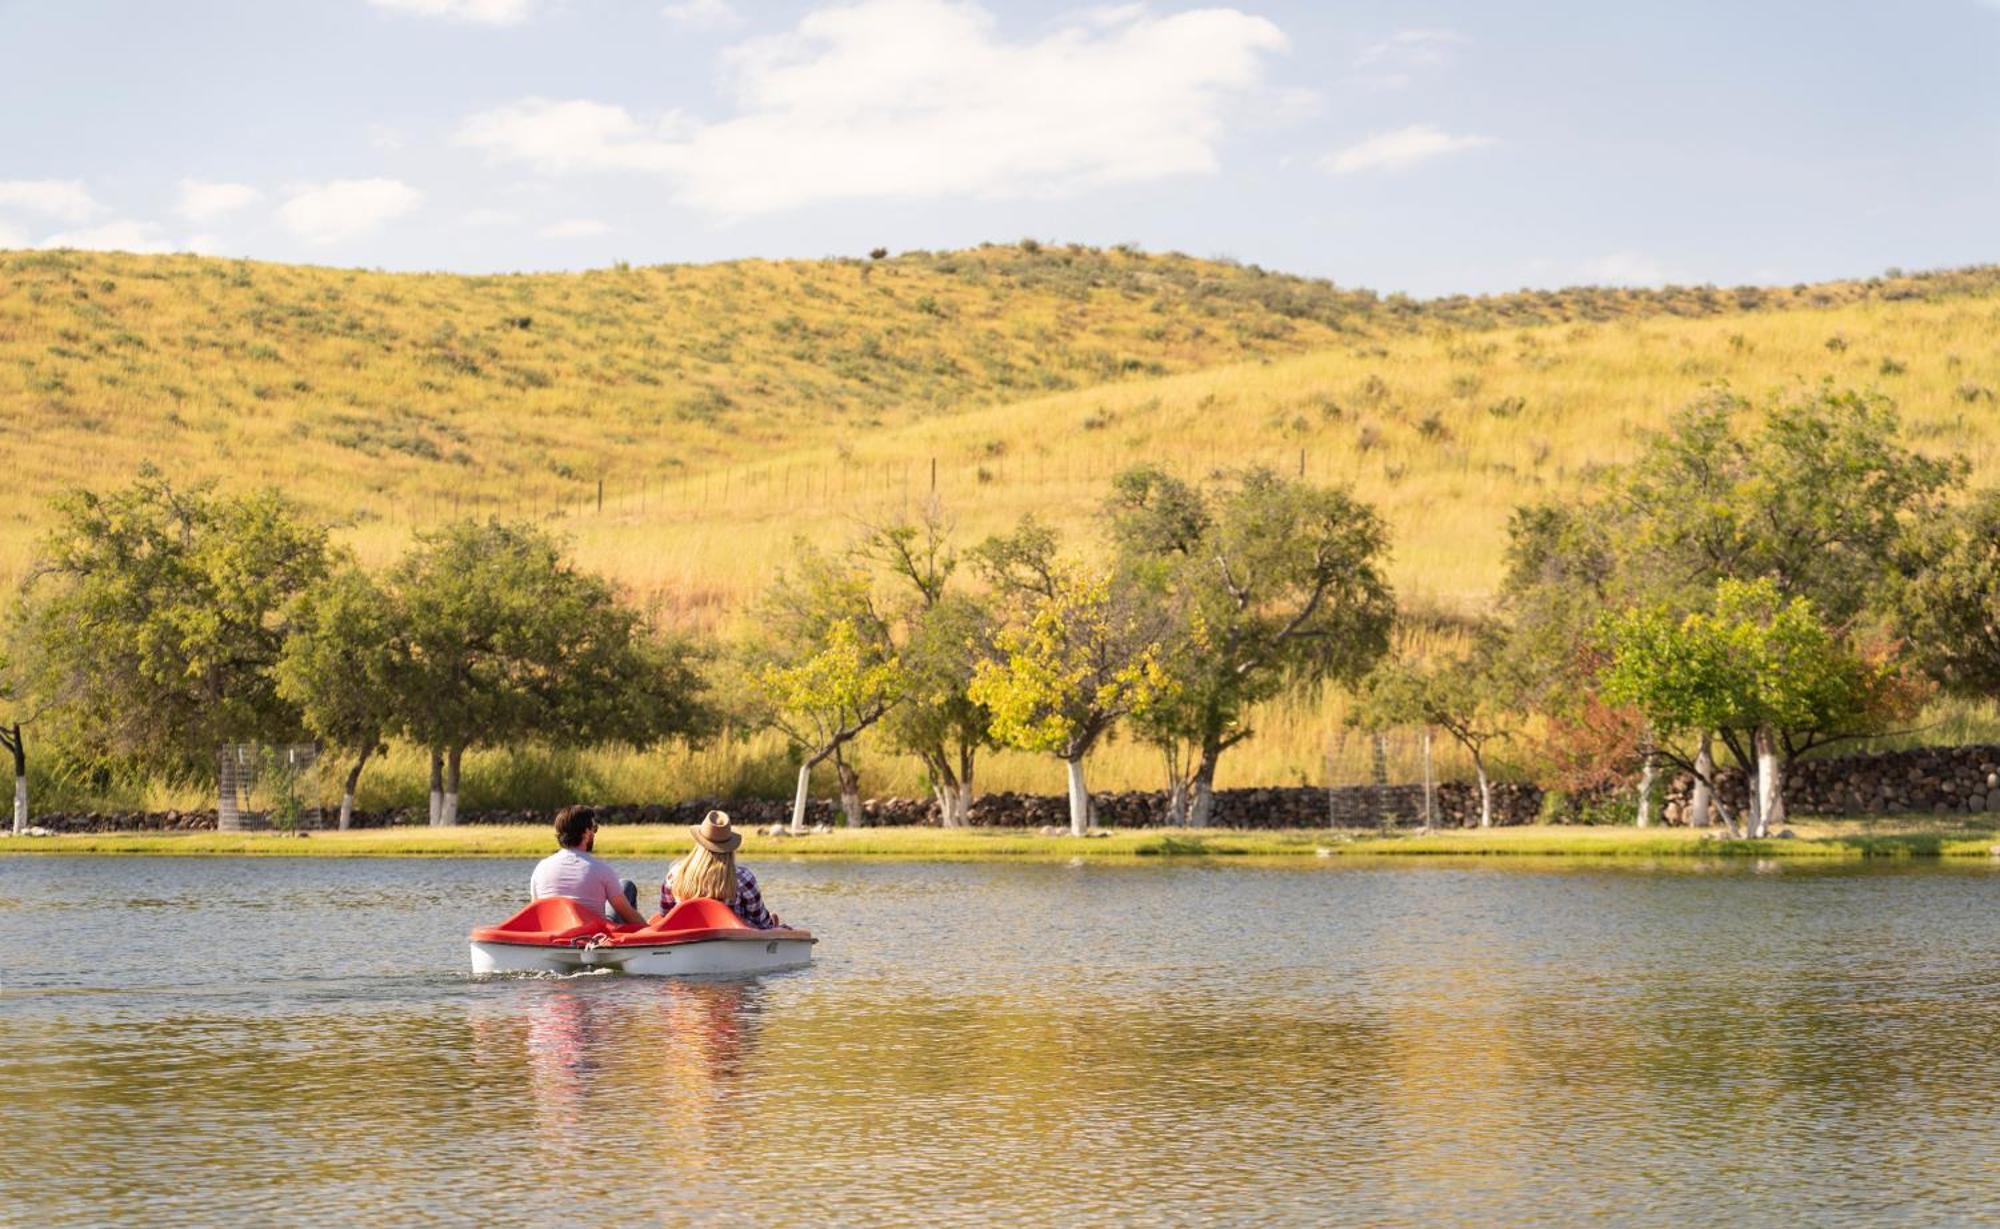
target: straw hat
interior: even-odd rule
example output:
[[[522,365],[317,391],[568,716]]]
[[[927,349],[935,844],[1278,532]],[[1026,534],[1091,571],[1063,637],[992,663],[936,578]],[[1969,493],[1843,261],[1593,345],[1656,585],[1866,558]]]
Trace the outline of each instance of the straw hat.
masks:
[[[713,854],[724,855],[731,853],[737,849],[742,839],[741,833],[733,829],[728,815],[718,810],[710,810],[700,825],[690,826],[689,830],[696,842]]]

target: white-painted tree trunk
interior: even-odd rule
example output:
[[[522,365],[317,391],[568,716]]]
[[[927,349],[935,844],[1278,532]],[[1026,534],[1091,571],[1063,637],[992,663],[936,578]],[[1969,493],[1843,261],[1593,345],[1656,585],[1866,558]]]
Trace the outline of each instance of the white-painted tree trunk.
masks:
[[[1757,770],[1756,789],[1756,810],[1752,819],[1753,829],[1751,834],[1753,839],[1765,837],[1782,817],[1782,782],[1777,750],[1768,731],[1758,730],[1755,736]]]
[[[1636,812],[1636,827],[1647,828],[1651,826],[1652,812],[1652,798],[1656,772],[1655,758],[1650,746],[1644,755],[1638,793]]]
[[[1088,832],[1090,821],[1090,799],[1086,785],[1082,758],[1066,760],[1068,793],[1072,835],[1083,836]]]
[[[956,815],[957,827],[971,827],[971,811],[973,800],[973,786],[969,779],[961,778],[957,790],[957,808]]]
[[[442,825],[443,816],[443,752],[433,747],[430,752],[429,808],[429,824],[434,827]]]
[[[458,822],[462,757],[463,748],[453,747],[447,752],[443,795],[439,823],[446,828],[456,826]]]
[[[28,781],[26,775],[17,775],[14,780],[13,828],[15,835],[23,835],[29,825],[29,794]]]
[[[1188,825],[1194,828],[1206,828],[1212,825],[1214,810],[1214,780],[1216,769],[1216,756],[1205,752],[1197,768],[1192,785],[1192,798],[1188,814]]]
[[[803,834],[806,830],[806,818],[810,785],[811,764],[804,764],[799,770],[790,828],[790,832],[795,835]]]
[[[1687,822],[1691,827],[1702,828],[1709,826],[1712,818],[1712,793],[1709,782],[1713,779],[1714,765],[1712,750],[1712,735],[1705,732],[1701,738],[1695,763],[1696,777],[1691,795]]]
[[[1480,828],[1486,829],[1491,827],[1493,819],[1492,788],[1490,778],[1484,765],[1483,756],[1475,753],[1473,757],[1480,799]]]

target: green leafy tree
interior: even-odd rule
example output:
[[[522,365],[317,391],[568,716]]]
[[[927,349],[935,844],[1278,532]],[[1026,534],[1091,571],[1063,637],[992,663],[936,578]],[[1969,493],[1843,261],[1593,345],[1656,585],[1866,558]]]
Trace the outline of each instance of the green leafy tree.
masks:
[[[1386,528],[1373,510],[1341,490],[1290,482],[1260,468],[1239,473],[1210,494],[1150,465],[1119,474],[1108,507],[1113,539],[1128,572],[1147,577],[1171,596],[1168,607],[1181,617],[1180,627],[1159,658],[1171,683],[1138,716],[1142,731],[1166,752],[1176,815],[1185,796],[1189,823],[1205,827],[1212,812],[1213,786],[1220,755],[1253,734],[1248,711],[1288,688],[1358,680],[1387,652],[1395,601],[1381,570],[1387,549]]]
[[[510,747],[529,742],[558,747],[616,740],[643,746],[696,725],[700,705],[673,693],[695,682],[681,654],[651,638],[637,613],[620,604],[608,581],[570,566],[555,539],[529,524],[460,522],[419,535],[415,547],[388,573],[385,588],[403,626],[390,674],[395,728],[432,754],[432,823],[447,826],[457,823],[463,753],[473,747]]]
[[[298,707],[307,726],[325,746],[348,756],[352,763],[344,776],[338,826],[341,831],[350,828],[358,783],[369,758],[383,750],[392,721],[397,664],[406,650],[402,620],[390,597],[357,565],[348,559],[296,600],[290,615],[290,628],[274,670],[279,695]]]
[[[900,699],[900,675],[889,620],[877,606],[868,572],[851,559],[830,557],[801,542],[790,566],[778,576],[760,604],[757,630],[748,648],[761,723],[784,734],[802,755],[791,827],[802,832],[812,769],[831,759],[835,768],[844,815],[850,827],[866,825],[853,749],[854,740],[883,719]]]
[[[883,729],[891,743],[915,755],[926,768],[945,828],[969,824],[977,756],[990,742],[991,714],[968,694],[977,663],[992,654],[993,618],[987,603],[952,583],[960,565],[940,509],[933,503],[918,521],[870,530],[855,553],[885,575],[892,591],[890,618],[898,629],[899,701],[883,719]]]
[[[272,673],[285,637],[284,611],[327,572],[326,531],[301,519],[276,492],[224,497],[205,485],[182,491],[148,469],[131,486],[103,495],[75,491],[54,501],[55,524],[41,544],[23,595],[18,661],[29,669],[22,689],[48,706],[55,734],[74,756],[177,776],[201,776],[213,770],[224,743],[290,741],[301,733],[300,714],[276,689]],[[238,826],[235,790],[223,790],[220,825]]]
[[[1066,764],[1072,834],[1088,832],[1091,809],[1082,761],[1120,719],[1157,700],[1169,685],[1159,662],[1168,626],[1160,619],[1158,597],[1128,583],[1115,590],[1110,576],[1058,561],[1018,535],[1014,541],[989,543],[985,554],[996,575],[1005,576],[1008,564],[1023,565],[1017,573],[1034,584],[1021,595],[1019,620],[1002,628],[996,637],[997,659],[979,662],[969,694],[992,714],[991,735],[1003,745],[1054,755]],[[1029,538],[1040,539],[1040,529],[1030,525]]]
[[[1617,487],[1615,515],[1626,545],[1627,592],[1698,609],[1721,580],[1769,580],[1780,598],[1808,597],[1821,617],[1842,625],[1867,608],[1878,594],[1912,526],[1941,512],[1945,495],[1962,479],[1963,460],[1934,460],[1914,454],[1899,443],[1897,415],[1882,399],[1822,388],[1806,396],[1772,406],[1756,431],[1743,428],[1750,405],[1727,391],[1717,391],[1677,414],[1668,431],[1653,437]]]
[[[1662,738],[1662,752],[1693,773],[1698,765],[1672,740],[1713,730],[1755,786],[1746,834],[1759,838],[1783,820],[1783,780],[1788,763],[1808,749],[1841,740],[1879,733],[1920,709],[1926,689],[1887,643],[1857,645],[1824,623],[1809,598],[1783,596],[1774,580],[1723,581],[1716,586],[1712,611],[1680,615],[1667,603],[1632,609],[1607,620],[1606,637],[1612,656],[1603,681],[1608,699],[1637,706]]]
[[[1649,437],[1640,457],[1611,476],[1603,496],[1588,503],[1531,505],[1515,513],[1502,598],[1514,625],[1512,649],[1533,706],[1565,721],[1599,682],[1578,666],[1594,658],[1579,652],[1606,611],[1659,606],[1676,615],[1710,609],[1718,582],[1768,580],[1782,598],[1808,597],[1821,618],[1843,627],[1879,603],[1914,528],[1934,520],[1963,473],[1963,462],[1919,457],[1900,444],[1894,411],[1879,398],[1822,387],[1771,406],[1758,422],[1748,401],[1721,388],[1675,414],[1667,431]],[[1709,749],[1719,730],[1699,733],[1691,823],[1705,823],[1715,760]],[[1640,747],[1652,748],[1660,732],[1642,729]]]
[[[1494,820],[1489,756],[1493,745],[1511,735],[1518,719],[1519,679],[1510,668],[1500,631],[1487,627],[1474,634],[1471,650],[1460,656],[1432,660],[1398,657],[1382,663],[1362,681],[1348,721],[1359,728],[1376,732],[1402,725],[1435,726],[1459,744],[1472,759],[1480,801],[1480,827],[1489,828]]]
[[[1949,691],[1972,699],[2000,700],[2000,490],[1985,490],[1951,516],[1932,521],[1914,547],[1907,580],[1900,586],[1893,603],[1925,664]]]

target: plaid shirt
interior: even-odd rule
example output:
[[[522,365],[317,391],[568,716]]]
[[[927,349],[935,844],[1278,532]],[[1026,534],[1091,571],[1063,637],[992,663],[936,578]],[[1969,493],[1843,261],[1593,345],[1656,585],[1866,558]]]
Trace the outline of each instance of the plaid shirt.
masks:
[[[764,905],[756,878],[748,868],[739,865],[736,869],[737,887],[735,899],[726,902],[745,924],[760,929],[781,928],[782,921]],[[669,867],[660,889],[660,908],[662,913],[670,911],[677,902],[672,892],[671,883],[679,861]]]

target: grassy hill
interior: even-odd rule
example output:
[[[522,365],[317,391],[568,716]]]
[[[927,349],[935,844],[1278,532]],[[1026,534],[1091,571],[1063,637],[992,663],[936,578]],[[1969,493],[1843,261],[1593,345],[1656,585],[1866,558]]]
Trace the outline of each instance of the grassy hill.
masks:
[[[1581,290],[1411,302],[1189,257],[1022,245],[870,261],[766,262],[500,277],[387,274],[172,257],[0,252],[0,441],[12,480],[0,489],[0,583],[20,573],[50,493],[67,485],[120,483],[146,458],[175,474],[287,487],[372,559],[390,558],[417,525],[481,509],[555,518],[586,563],[614,574],[672,622],[716,626],[761,585],[795,534],[831,541],[938,493],[969,539],[1030,512],[1074,528],[1100,503],[1109,474],[1142,457],[1193,475],[1252,462],[1350,485],[1383,508],[1397,535],[1391,574],[1404,594],[1447,609],[1473,604],[1496,580],[1507,511],[1536,492],[1576,489],[1597,468],[1632,456],[1638,434],[1713,382],[1762,398],[1825,380],[1890,396],[1918,447],[1970,455],[1977,481],[2000,481],[2000,268],[1773,289]],[[1340,699],[1264,713],[1260,738],[1224,764],[1224,784],[1312,779]],[[607,790],[645,792],[740,779],[768,746],[585,767]],[[1105,786],[1151,783],[1150,755],[1114,745],[1098,773]],[[1046,786],[1041,763],[1002,757],[987,780],[994,787]],[[870,786],[908,790],[908,766],[878,757]]]

